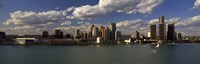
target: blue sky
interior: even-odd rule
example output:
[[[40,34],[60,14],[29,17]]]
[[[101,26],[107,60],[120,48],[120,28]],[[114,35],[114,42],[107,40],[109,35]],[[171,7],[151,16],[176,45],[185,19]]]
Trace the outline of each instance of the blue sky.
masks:
[[[37,30],[41,31],[45,30],[52,31],[52,30],[57,28],[71,32],[73,32],[73,29],[78,28],[86,29],[85,30],[86,32],[89,26],[88,24],[104,25],[105,26],[109,25],[110,22],[115,22],[118,24],[119,30],[127,31],[130,30],[129,32],[133,30],[138,30],[145,33],[145,32],[149,31],[147,30],[148,26],[139,26],[142,25],[149,25],[147,24],[151,22],[155,22],[157,21],[152,21],[150,20],[155,20],[160,16],[165,16],[167,23],[167,21],[171,22],[178,22],[177,29],[178,32],[182,32],[189,35],[195,35],[193,34],[188,34],[188,32],[193,32],[199,34],[199,30],[191,30],[189,29],[194,28],[200,29],[197,25],[193,26],[193,24],[190,24],[186,25],[183,23],[190,23],[188,19],[194,17],[199,16],[200,14],[199,6],[194,4],[197,0],[151,0],[149,1],[150,3],[146,6],[145,0],[142,2],[143,0],[134,1],[132,0],[125,0],[126,2],[122,2],[124,0],[109,0],[112,2],[113,1],[118,1],[122,3],[116,4],[117,5],[108,3],[104,0],[101,1],[103,2],[99,4],[100,0],[0,0],[0,4],[2,5],[0,8],[0,25],[1,31],[5,31],[9,34],[17,33],[18,34],[27,34],[32,33],[26,30],[33,30],[32,32],[37,31]],[[42,19],[45,21],[39,20],[35,20],[33,21],[29,19],[23,19],[16,17],[17,18],[12,18],[10,13],[15,13],[20,15],[13,15],[15,16],[19,16],[23,17],[28,15],[30,11],[35,13],[34,14],[42,15],[38,13],[41,13],[48,14],[49,11],[54,11],[65,13],[67,15],[63,15],[60,13],[56,16],[52,16],[51,18],[55,18],[56,17],[56,20],[48,19]],[[123,6],[131,8],[130,10],[128,9],[119,8],[116,6]],[[144,4],[143,6],[139,7],[136,6],[140,4],[133,4],[135,3],[139,3]],[[199,23],[200,26],[200,20],[190,20],[197,23]],[[41,26],[37,27],[39,26],[36,24],[47,24],[49,25]],[[178,18],[178,20],[176,21],[175,20],[171,21],[169,20],[174,18]],[[138,10],[131,13],[126,13],[134,10],[132,9],[134,9]],[[186,28],[182,26],[190,26],[191,28]],[[72,8],[73,9],[69,11],[65,11],[70,8]],[[74,17],[70,19],[66,18],[66,16],[70,17]],[[7,20],[10,19],[14,19],[16,20],[9,21]],[[103,5],[102,3],[106,3],[108,5]],[[131,4],[129,5],[122,4],[125,3]],[[152,7],[147,7],[152,5],[156,5]],[[145,8],[149,8],[153,10],[148,10]],[[97,9],[98,6],[103,6],[101,7]],[[85,11],[84,14],[80,12]],[[121,12],[117,12],[121,10],[123,11]],[[140,19],[142,21],[136,21]],[[137,29],[139,28],[145,28],[143,29]],[[16,11],[21,11],[17,13]],[[43,18],[42,16],[38,18]],[[128,25],[126,23],[131,24],[127,26]],[[138,27],[136,28],[131,28],[133,27]],[[153,2],[151,3],[151,1],[155,1]],[[51,14],[52,15],[55,13]]]

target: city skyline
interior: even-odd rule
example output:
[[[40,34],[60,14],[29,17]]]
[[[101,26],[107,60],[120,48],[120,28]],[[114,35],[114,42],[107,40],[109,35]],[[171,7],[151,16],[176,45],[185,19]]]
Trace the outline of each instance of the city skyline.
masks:
[[[41,34],[43,30],[44,31],[48,31],[52,34],[55,29],[60,29],[65,33],[75,33],[75,29],[79,29],[84,32],[85,32],[89,31],[89,27],[93,24],[95,24],[98,28],[102,25],[105,27],[109,27],[110,22],[115,22],[118,29],[116,30],[122,31],[122,34],[133,34],[134,31],[138,31],[144,34],[146,34],[150,31],[149,29],[149,25],[152,24],[158,24],[158,17],[161,16],[165,16],[166,20],[164,21],[167,23],[175,23],[176,31],[180,32],[184,35],[199,36],[200,34],[200,18],[199,12],[200,6],[200,0],[184,0],[180,2],[177,0],[147,0],[149,1],[141,0],[116,0],[108,0],[110,1],[104,0],[98,0],[94,1],[86,0],[82,1],[64,0],[57,1],[53,0],[45,0],[41,1],[37,0],[31,1],[33,0],[22,0],[18,1],[6,0],[0,0],[0,23],[0,31],[3,31],[7,33],[5,34]]]

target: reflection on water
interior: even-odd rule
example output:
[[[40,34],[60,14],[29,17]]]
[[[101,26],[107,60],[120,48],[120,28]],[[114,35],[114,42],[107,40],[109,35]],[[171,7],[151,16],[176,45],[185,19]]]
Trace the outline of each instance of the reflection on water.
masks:
[[[160,46],[156,48],[154,44],[145,44],[143,45],[99,45],[79,46],[0,46],[0,64],[200,64],[200,60],[199,62],[200,56],[200,44],[168,44],[160,45]]]

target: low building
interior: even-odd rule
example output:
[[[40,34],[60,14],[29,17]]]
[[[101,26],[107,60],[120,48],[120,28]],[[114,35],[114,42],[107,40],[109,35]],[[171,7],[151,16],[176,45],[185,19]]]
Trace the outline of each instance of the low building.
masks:
[[[16,42],[17,41],[15,44],[25,45],[28,44],[34,43],[36,39],[34,38],[16,38]]]
[[[101,37],[97,37],[96,43],[98,43],[96,44],[102,43],[102,38]]]

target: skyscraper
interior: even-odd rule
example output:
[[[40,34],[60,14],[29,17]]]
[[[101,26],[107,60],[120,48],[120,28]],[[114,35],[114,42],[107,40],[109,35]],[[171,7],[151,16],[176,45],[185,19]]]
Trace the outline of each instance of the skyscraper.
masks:
[[[49,36],[49,35],[48,31],[43,31],[42,36],[44,38],[48,38]]]
[[[93,32],[92,30],[93,34],[92,32],[93,39],[97,39],[95,38],[99,37],[99,31],[98,27],[93,27]]]
[[[102,25],[100,28],[100,37],[104,38],[104,34],[105,32],[104,31],[105,29]]]
[[[134,38],[136,38],[138,41],[140,38],[140,33],[137,31],[135,31]]]
[[[168,24],[167,39],[168,40],[175,40],[175,29],[174,24]]]
[[[92,39],[92,35],[94,26],[94,24],[92,24],[89,29],[89,35],[88,33],[89,39]]]
[[[180,33],[178,33],[177,38],[178,40],[182,40],[182,34]]]
[[[165,24],[159,24],[159,34],[158,39],[161,40],[165,40]]]
[[[150,27],[150,38],[155,40],[157,36],[156,31],[156,24],[151,24]]]
[[[0,39],[6,38],[5,32],[0,32]]]
[[[80,35],[80,31],[81,30],[77,29],[76,28],[74,36],[78,37]]]
[[[165,41],[166,37],[165,39],[166,33],[165,23],[164,20],[164,16],[160,16],[159,19],[159,30],[158,39],[162,41]]]
[[[160,16],[159,19],[159,23],[161,24],[165,23],[164,20],[164,16]]]
[[[115,31],[115,39],[116,41],[121,39],[121,31]]]
[[[108,27],[104,29],[104,33],[105,31],[104,36],[104,41],[106,41],[110,40],[110,29]]]
[[[54,38],[58,39],[62,39],[63,37],[63,32],[61,30],[57,29],[56,28]]]
[[[115,36],[116,26],[116,24],[112,22],[110,24],[110,28],[111,32],[109,33],[113,36],[110,36],[111,41],[112,40],[115,40]]]

